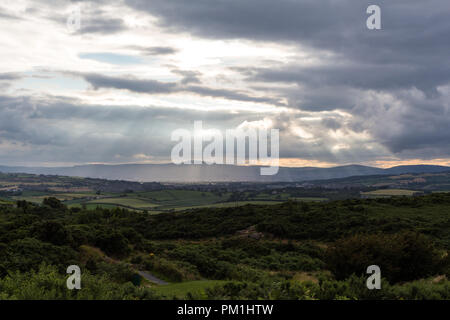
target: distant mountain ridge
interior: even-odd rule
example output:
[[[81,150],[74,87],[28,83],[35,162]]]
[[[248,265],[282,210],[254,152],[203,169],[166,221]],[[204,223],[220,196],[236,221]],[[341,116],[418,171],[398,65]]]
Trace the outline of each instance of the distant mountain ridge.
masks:
[[[402,174],[411,173],[434,173],[450,171],[450,167],[429,165],[398,166],[386,169],[357,165],[350,165],[327,168],[307,167],[280,167],[278,174],[271,176],[260,176],[260,166],[207,165],[141,164],[131,164],[113,165],[93,164],[68,167],[20,167],[0,166],[0,172],[9,173],[23,173],[72,176],[96,178],[114,180],[123,180],[147,182],[180,182],[184,183],[209,182],[296,182],[342,178],[353,176]]]

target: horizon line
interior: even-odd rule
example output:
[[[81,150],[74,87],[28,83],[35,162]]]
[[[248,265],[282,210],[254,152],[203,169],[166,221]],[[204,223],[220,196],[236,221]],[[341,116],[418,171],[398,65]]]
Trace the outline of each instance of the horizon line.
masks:
[[[19,168],[72,168],[86,166],[115,166],[138,165],[163,165],[186,166],[210,166],[214,165],[217,166],[240,167],[265,167],[268,165],[260,164],[246,164],[242,165],[232,164],[209,164],[205,163],[199,164],[190,163],[176,164],[170,162],[156,163],[147,163],[132,162],[128,163],[86,163],[82,164],[62,165],[47,166],[45,165],[10,165],[0,164],[0,167]],[[330,169],[335,168],[355,166],[366,167],[385,170],[397,167],[408,166],[430,166],[445,167],[450,168],[450,165],[434,164],[426,163],[402,164],[385,167],[373,165],[367,165],[361,164],[351,163],[349,164],[340,164],[329,166],[287,166],[279,165],[279,168],[298,169],[304,168],[325,169]]]

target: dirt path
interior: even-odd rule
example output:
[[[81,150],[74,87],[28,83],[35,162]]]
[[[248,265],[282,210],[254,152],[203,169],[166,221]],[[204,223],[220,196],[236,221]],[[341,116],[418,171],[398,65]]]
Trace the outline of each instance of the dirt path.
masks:
[[[169,283],[154,276],[147,272],[143,271],[137,271],[138,274],[147,280],[151,282],[155,283],[159,285],[168,285]]]

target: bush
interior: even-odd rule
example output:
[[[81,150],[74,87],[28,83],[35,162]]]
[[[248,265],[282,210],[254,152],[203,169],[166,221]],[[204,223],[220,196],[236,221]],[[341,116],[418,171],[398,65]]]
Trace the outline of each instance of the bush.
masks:
[[[312,299],[327,300],[422,300],[441,299],[446,300],[450,299],[450,282],[446,280],[436,283],[430,280],[424,280],[416,281],[400,285],[391,285],[384,279],[382,279],[381,290],[369,290],[366,286],[366,277],[358,277],[354,275],[343,281],[338,281],[330,279],[323,279],[320,283],[304,282],[300,283],[286,280],[272,281],[268,279],[256,282],[229,282],[206,289],[207,299],[248,299],[252,300],[263,299],[288,300],[292,299],[299,300],[308,300]]]
[[[153,272],[171,281],[177,282],[197,280],[201,278],[196,267],[186,262],[178,261],[174,262],[166,259],[154,256],[150,258],[144,258],[144,265],[145,269]]]
[[[131,250],[128,246],[128,240],[120,233],[116,231],[108,230],[99,233],[95,242],[96,246],[97,246],[108,255],[116,256],[121,257],[125,256],[129,254]]]
[[[48,206],[54,209],[65,209],[66,207],[61,201],[54,197],[53,197],[44,198],[44,199],[42,203],[44,206]]]
[[[60,267],[60,270],[72,264],[76,261],[77,255],[76,251],[66,246],[57,246],[40,241],[34,238],[23,238],[25,239],[15,240],[9,244],[1,258],[1,262],[0,262],[5,270],[11,270],[28,271],[36,269],[42,262]]]
[[[6,299],[17,300],[68,300],[95,300],[150,299],[155,299],[156,295],[150,289],[142,288],[136,288],[129,282],[121,285],[114,282],[109,278],[104,276],[100,277],[95,277],[85,270],[82,271],[81,280],[81,290],[71,290],[67,289],[66,282],[68,275],[59,273],[57,267],[42,264],[37,271],[30,271],[25,273],[13,272],[9,273],[6,277],[0,280],[0,300]]]
[[[442,255],[433,247],[433,242],[423,235],[415,233],[408,232],[392,235],[379,234],[373,235],[357,235],[337,241],[326,250],[325,257],[326,263],[337,279],[344,279],[353,274],[360,275],[364,275],[368,266],[373,265],[377,265],[380,267],[382,276],[387,278],[392,283],[418,279],[432,275],[442,270]]]
[[[42,241],[51,243],[55,245],[72,245],[72,238],[71,234],[67,230],[60,222],[52,221],[45,221],[37,223],[33,226],[34,234],[38,239]]]

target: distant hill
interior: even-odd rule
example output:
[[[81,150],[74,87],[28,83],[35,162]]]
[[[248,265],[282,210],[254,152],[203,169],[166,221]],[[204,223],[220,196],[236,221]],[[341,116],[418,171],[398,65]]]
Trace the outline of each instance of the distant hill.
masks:
[[[437,173],[441,172],[450,171],[450,167],[441,166],[427,165],[409,165],[404,166],[398,166],[386,169],[385,170],[386,173],[391,174],[396,174],[415,173]]]
[[[260,166],[207,165],[185,165],[163,164],[140,164],[106,165],[84,165],[69,167],[18,167],[0,166],[0,172],[9,173],[19,172],[23,173],[85,177],[115,180],[122,180],[148,182],[181,182],[185,183],[204,182],[235,182],[239,181],[252,182],[295,182],[342,178],[354,176],[383,175],[414,173],[433,173],[450,171],[450,167],[425,165],[413,166],[399,166],[386,169],[357,165],[351,165],[328,168],[306,167],[293,168],[289,167],[280,167],[278,174],[273,176],[260,176]]]
[[[343,178],[311,181],[305,182],[308,187],[317,187],[334,189],[351,188],[363,189],[365,188],[388,189],[398,189],[419,190],[427,192],[445,191],[446,192],[450,191],[450,171],[441,171],[437,168],[429,168],[428,172],[424,172],[424,167],[420,168],[416,168],[416,170],[420,170],[420,173],[413,172],[414,168],[411,169],[411,172],[405,173],[397,173],[401,171],[397,168],[390,170],[396,174],[390,175],[375,175],[355,176]],[[407,167],[402,169],[407,171]],[[431,170],[437,170],[434,172]]]

